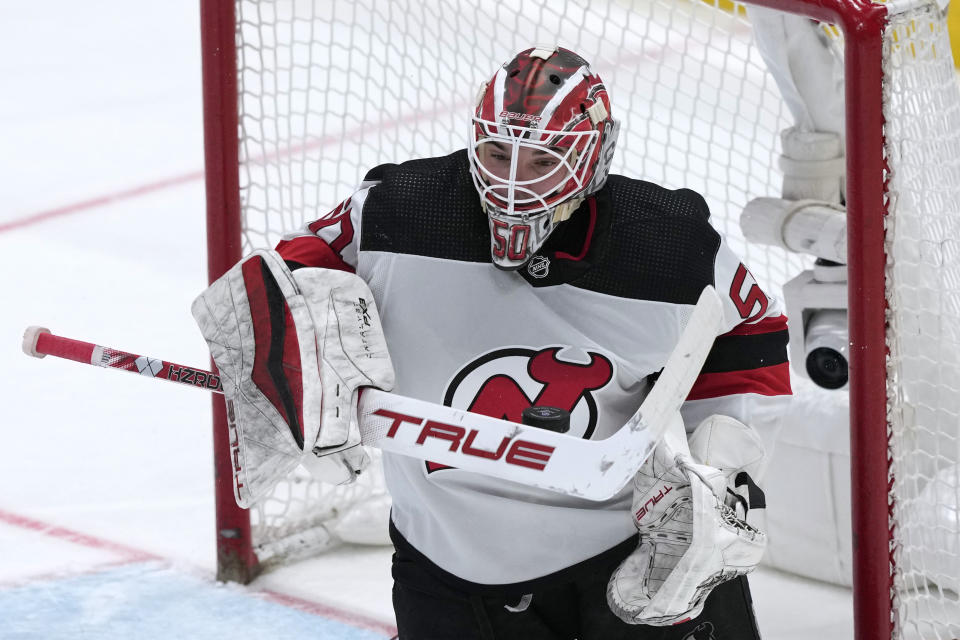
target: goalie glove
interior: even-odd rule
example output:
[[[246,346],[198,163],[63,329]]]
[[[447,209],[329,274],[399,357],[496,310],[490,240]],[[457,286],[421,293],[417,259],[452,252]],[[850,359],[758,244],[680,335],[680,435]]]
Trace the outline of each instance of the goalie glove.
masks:
[[[323,399],[321,428],[312,449],[301,462],[316,478],[336,484],[350,482],[370,461],[361,444],[359,425],[358,402],[362,387],[375,387],[389,392],[395,384],[395,374],[373,295],[365,281],[357,275],[345,271],[315,268],[302,268],[293,272],[293,278],[302,290],[313,318],[321,360],[321,380]]]
[[[745,521],[728,502],[735,504],[740,501],[727,493],[727,479],[738,476],[741,468],[722,469],[695,462],[690,455],[681,417],[676,413],[666,435],[634,479],[633,519],[640,534],[638,548],[619,565],[608,583],[607,598],[611,610],[626,623],[662,626],[680,623],[699,616],[709,592],[718,584],[752,571],[759,562],[766,544],[766,535]],[[724,443],[724,451],[736,452],[739,444],[746,444],[750,456],[763,451],[755,432],[734,429],[725,434],[723,425],[697,440],[702,455],[713,440],[719,442],[730,436]],[[715,415],[704,422],[714,426]],[[723,418],[728,421],[743,427],[738,421]],[[735,441],[745,435],[747,440]]]
[[[235,497],[239,506],[249,508],[301,463],[322,480],[337,483],[348,481],[366,465],[367,457],[360,444],[356,410],[358,385],[393,387],[393,371],[371,294],[363,280],[350,273],[320,269],[301,269],[292,274],[278,254],[259,250],[233,267],[195,300],[191,308],[221,375],[227,407]]]

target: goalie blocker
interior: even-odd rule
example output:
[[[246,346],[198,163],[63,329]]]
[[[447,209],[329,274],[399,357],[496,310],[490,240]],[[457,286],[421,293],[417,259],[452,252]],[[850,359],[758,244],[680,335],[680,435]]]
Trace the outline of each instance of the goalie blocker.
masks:
[[[350,481],[369,461],[361,446],[356,402],[360,386],[391,389],[395,378],[371,293],[364,282],[350,273],[315,269],[302,269],[293,274],[275,252],[259,250],[233,267],[195,300],[191,309],[221,375],[232,436],[235,498],[241,507],[249,507],[301,463],[322,480],[337,484]]]

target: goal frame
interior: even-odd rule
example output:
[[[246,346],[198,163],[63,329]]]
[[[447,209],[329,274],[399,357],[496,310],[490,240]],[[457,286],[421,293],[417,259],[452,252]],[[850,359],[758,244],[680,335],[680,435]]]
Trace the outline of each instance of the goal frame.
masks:
[[[839,26],[844,34],[847,181],[846,185],[850,359],[850,419],[852,494],[854,627],[856,639],[890,637],[893,630],[892,608],[894,566],[890,546],[892,531],[886,402],[886,324],[884,222],[886,214],[883,99],[882,37],[888,14],[901,11],[906,3],[892,2],[882,5],[863,0],[752,0],[748,3],[803,15]],[[238,155],[237,60],[234,0],[200,0],[207,211],[208,278],[213,282],[242,257]],[[214,396],[213,404],[218,580],[249,583],[259,570],[251,544],[249,515],[234,503],[226,413],[221,396]]]
[[[242,227],[239,179],[239,127],[235,4],[233,0],[200,0],[206,205],[208,278],[211,284],[242,258]],[[233,494],[233,475],[230,459],[230,446],[225,403],[221,396],[214,396],[212,402],[215,503],[215,520],[217,559],[217,580],[246,584],[254,579],[259,571],[258,561],[253,549],[249,513],[236,504]],[[211,367],[216,371],[212,358]]]

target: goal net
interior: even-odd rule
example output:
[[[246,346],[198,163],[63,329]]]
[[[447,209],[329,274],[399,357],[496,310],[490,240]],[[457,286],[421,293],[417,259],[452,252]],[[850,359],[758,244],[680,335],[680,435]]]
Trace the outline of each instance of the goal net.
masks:
[[[767,289],[779,296],[782,285],[812,264],[812,258],[745,241],[739,222],[741,210],[754,198],[781,195],[780,133],[795,123],[753,40],[749,6],[722,0],[524,0],[479,4],[465,0],[203,0],[204,80],[212,278],[253,249],[274,246],[281,236],[323,215],[354,191],[368,169],[383,163],[446,154],[466,146],[474,97],[497,65],[533,44],[557,43],[586,57],[611,91],[613,115],[623,122],[612,172],[702,193],[710,206],[713,223]],[[766,4],[838,24],[825,27],[847,59],[847,80],[858,118],[848,122],[847,232],[861,244],[849,257],[850,285],[851,381],[849,391],[853,416],[855,515],[858,539],[872,539],[856,562],[858,634],[870,620],[891,637],[951,638],[958,635],[960,564],[958,437],[960,406],[960,105],[945,23],[935,4],[887,10],[879,5],[845,7],[843,3],[764,0]],[[221,577],[248,580],[255,567],[330,548],[343,537],[339,523],[368,506],[385,513],[383,480],[375,469],[360,486],[327,487],[299,474],[249,514],[236,510],[228,482],[218,494]]]

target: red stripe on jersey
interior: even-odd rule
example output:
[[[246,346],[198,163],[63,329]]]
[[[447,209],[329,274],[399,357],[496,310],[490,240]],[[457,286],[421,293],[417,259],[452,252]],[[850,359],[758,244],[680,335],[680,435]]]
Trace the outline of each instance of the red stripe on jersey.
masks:
[[[308,267],[319,267],[347,271],[352,273],[356,270],[347,263],[321,238],[314,236],[301,236],[288,240],[281,241],[276,245],[276,250],[284,260],[298,263]]]
[[[326,238],[334,252],[341,254],[344,248],[353,242],[355,234],[351,217],[351,197],[342,202],[330,213],[314,221],[308,225],[309,231],[320,236],[320,231],[329,227],[339,226],[339,232],[336,237],[331,239],[331,234],[327,234]]]
[[[699,376],[686,400],[696,400],[749,393],[767,396],[790,395],[792,391],[790,385],[789,362],[784,362],[779,364],[755,369],[715,373],[704,373]]]
[[[764,318],[758,322],[750,324],[746,323],[742,323],[738,325],[733,329],[720,337],[726,336],[747,335],[756,335],[786,330],[787,328],[787,316],[781,315],[774,317],[770,317]]]

